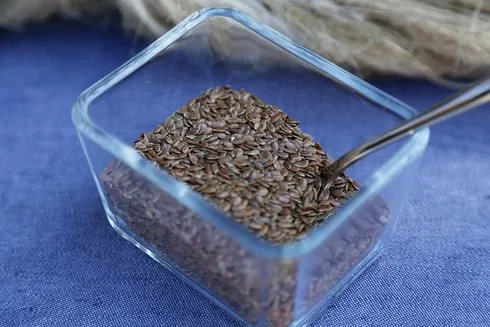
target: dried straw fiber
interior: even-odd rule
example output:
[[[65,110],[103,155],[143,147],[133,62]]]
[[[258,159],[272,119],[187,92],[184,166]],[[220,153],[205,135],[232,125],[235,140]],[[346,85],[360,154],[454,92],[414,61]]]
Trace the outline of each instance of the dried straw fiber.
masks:
[[[359,75],[384,74],[427,78],[436,80],[478,76],[489,71],[490,63],[490,1],[485,0],[269,0],[93,0],[0,0],[0,27],[16,29],[29,22],[44,20],[56,14],[75,19],[95,18],[106,19],[117,12],[121,15],[123,26],[133,33],[152,39],[159,36],[193,12],[204,7],[223,6],[241,10],[284,33],[303,45]]]

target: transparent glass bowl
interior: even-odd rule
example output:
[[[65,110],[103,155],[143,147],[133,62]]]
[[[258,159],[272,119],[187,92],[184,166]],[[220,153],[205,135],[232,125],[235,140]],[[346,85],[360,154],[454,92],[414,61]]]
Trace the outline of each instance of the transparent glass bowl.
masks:
[[[276,246],[258,238],[185,185],[140,156],[132,147],[132,142],[143,132],[148,132],[172,114],[179,107],[208,88],[228,84],[235,89],[243,88],[255,94],[265,102],[278,106],[300,123],[300,127],[322,145],[325,151],[335,158],[365,140],[416,114],[413,109],[293,42],[283,35],[240,12],[227,9],[212,8],[196,12],[123,65],[82,93],[73,108],[72,117],[96,183],[110,224],[124,237],[214,301],[238,319],[251,326],[302,326],[308,322],[360,274],[386,247],[429,138],[429,130],[425,129],[370,156],[352,167],[347,173],[362,184],[362,188],[331,217],[302,240],[293,244]]]

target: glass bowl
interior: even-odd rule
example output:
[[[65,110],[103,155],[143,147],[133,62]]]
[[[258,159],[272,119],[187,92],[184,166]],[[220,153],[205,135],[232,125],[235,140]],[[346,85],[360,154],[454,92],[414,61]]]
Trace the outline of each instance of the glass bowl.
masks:
[[[82,93],[73,107],[72,116],[110,224],[121,235],[245,324],[252,326],[301,326],[307,323],[357,277],[386,247],[429,139],[429,130],[425,129],[370,156],[350,168],[347,173],[362,185],[360,191],[337,209],[336,213],[298,242],[277,246],[259,238],[181,182],[143,158],[131,145],[142,132],[149,132],[181,106],[208,88],[223,85],[252,92],[265,102],[275,105],[300,122],[300,127],[322,145],[325,151],[335,158],[367,139],[414,115],[414,110],[328,61],[298,45],[285,36],[244,14],[230,9],[212,8],[196,12],[121,66]]]

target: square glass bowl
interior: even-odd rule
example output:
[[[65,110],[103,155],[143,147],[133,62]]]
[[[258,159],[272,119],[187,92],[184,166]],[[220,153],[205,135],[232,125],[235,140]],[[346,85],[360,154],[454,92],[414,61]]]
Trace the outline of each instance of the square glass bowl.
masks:
[[[234,89],[244,89],[255,94],[264,102],[275,105],[300,122],[300,127],[322,145],[325,151],[335,158],[367,139],[414,115],[414,110],[328,61],[296,44],[280,33],[242,13],[230,9],[212,8],[196,12],[120,67],[82,93],[73,108],[72,116],[110,223],[118,233],[215,302],[236,318],[250,326],[301,326],[307,323],[359,275],[386,247],[429,138],[429,130],[425,129],[372,155],[350,168],[347,173],[361,184],[361,190],[336,210],[335,214],[313,230],[302,240],[292,244],[276,246],[256,237],[253,233],[229,217],[194,191],[138,154],[131,146],[142,132],[149,132],[181,106],[208,88],[228,84]]]

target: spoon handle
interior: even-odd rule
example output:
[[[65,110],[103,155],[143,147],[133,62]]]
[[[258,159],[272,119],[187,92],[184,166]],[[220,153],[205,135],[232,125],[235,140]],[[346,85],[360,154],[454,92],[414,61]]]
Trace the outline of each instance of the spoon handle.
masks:
[[[444,120],[490,101],[490,79],[484,79],[459,92],[436,105],[406,121],[394,128],[382,134],[371,139],[345,154],[334,162],[335,170],[342,171],[367,155],[408,135],[413,134],[416,130],[436,123]]]

